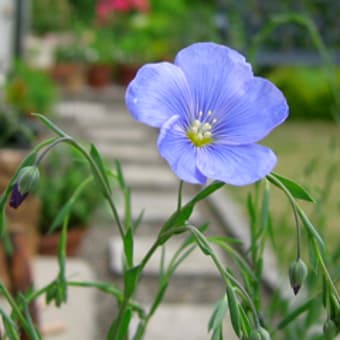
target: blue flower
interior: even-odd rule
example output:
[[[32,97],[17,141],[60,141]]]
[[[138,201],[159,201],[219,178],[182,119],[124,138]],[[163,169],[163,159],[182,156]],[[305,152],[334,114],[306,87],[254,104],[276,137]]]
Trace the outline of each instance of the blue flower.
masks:
[[[270,149],[255,143],[263,138],[288,117],[288,106],[282,93],[269,81],[253,75],[252,69],[243,56],[233,49],[213,43],[196,43],[180,51],[177,55],[173,64],[165,62],[144,65],[129,85],[126,94],[126,104],[133,117],[137,120],[154,127],[160,128],[158,146],[161,156],[165,158],[176,175],[186,182],[203,184],[210,178],[234,185],[247,185],[262,178],[272,171],[277,161],[275,154]]]

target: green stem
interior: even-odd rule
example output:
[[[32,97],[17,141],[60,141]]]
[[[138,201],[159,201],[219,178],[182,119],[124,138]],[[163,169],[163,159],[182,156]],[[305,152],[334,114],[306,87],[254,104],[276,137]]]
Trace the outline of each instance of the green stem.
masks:
[[[14,300],[11,295],[2,283],[0,283],[0,289],[5,298],[11,307],[16,316],[20,322],[26,333],[31,335],[32,336],[32,340],[41,340],[41,338],[37,332],[35,328],[33,328],[34,330],[33,332],[32,329],[28,324],[25,318],[16,304]]]
[[[294,198],[289,191],[280,181],[276,179],[273,175],[270,174],[266,176],[274,183],[284,192],[288,199],[292,207],[294,216],[296,228],[297,246],[297,252],[296,256],[297,260],[299,260],[301,256],[301,230],[300,221],[298,217],[298,207],[296,202]]]
[[[183,184],[184,184],[183,180],[180,180],[179,185],[178,195],[177,208],[177,210],[178,214],[181,209],[182,205],[182,198]]]
[[[61,137],[57,139],[46,147],[37,158],[34,163],[34,166],[39,166],[39,165],[42,160],[50,150],[58,144],[61,143],[66,142],[72,139],[70,138],[72,137],[66,136],[65,137]]]
[[[244,299],[247,301],[251,309],[254,318],[255,324],[257,328],[261,326],[258,314],[255,306],[251,298],[240,282],[229,273],[220,262],[218,258],[215,253],[212,252],[210,255],[221,275],[225,280],[226,285],[230,285],[230,282],[234,284],[239,290]]]
[[[120,219],[118,212],[113,201],[113,199],[110,190],[107,186],[98,168],[96,163],[84,148],[84,147],[77,142],[72,138],[68,138],[65,142],[74,146],[77,150],[81,152],[83,156],[87,159],[91,166],[91,167],[95,173],[95,177],[99,179],[103,190],[104,195],[109,204],[119,231],[120,235],[123,240],[124,236],[124,230],[122,225]]]
[[[314,238],[313,239],[313,246],[316,253],[317,254],[320,265],[325,277],[335,296],[338,302],[340,302],[340,297],[338,293],[337,289],[331,277],[326,265],[324,261],[324,259],[316,242]]]

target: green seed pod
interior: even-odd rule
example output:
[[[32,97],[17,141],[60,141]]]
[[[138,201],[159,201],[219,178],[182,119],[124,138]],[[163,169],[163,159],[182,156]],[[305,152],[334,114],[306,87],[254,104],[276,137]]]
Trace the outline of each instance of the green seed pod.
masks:
[[[303,282],[305,279],[307,275],[307,268],[304,262],[300,259],[298,259],[298,260],[290,265],[289,270],[289,276],[290,284],[293,290],[295,295],[297,294],[301,287]]]
[[[335,337],[337,333],[337,328],[335,324],[331,319],[327,319],[324,324],[323,327],[323,331],[326,340],[331,340],[335,339]]]

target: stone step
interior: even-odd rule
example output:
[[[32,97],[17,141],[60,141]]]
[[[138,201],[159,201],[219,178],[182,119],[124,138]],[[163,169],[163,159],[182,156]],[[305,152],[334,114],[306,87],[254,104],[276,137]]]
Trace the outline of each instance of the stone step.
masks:
[[[173,191],[177,191],[178,187],[179,180],[172,172],[169,167],[165,164],[146,164],[142,165],[138,164],[127,164],[122,166],[124,177],[125,175],[126,183],[134,190],[153,190],[151,191],[159,190],[161,191],[166,190]]]
[[[139,192],[133,192],[131,196],[131,203],[132,215],[133,219],[137,219],[141,211],[144,211],[143,220],[144,223],[159,223],[160,225],[164,223],[176,209],[177,203],[177,195],[176,191],[165,192],[141,191]],[[205,222],[205,221],[201,213],[200,215],[199,209],[195,209],[190,219],[191,223],[201,224]],[[120,197],[116,197],[119,214],[123,217],[123,199]],[[183,200],[183,205],[190,199],[184,195]]]
[[[152,318],[146,330],[145,339],[150,340],[198,340],[207,340],[212,336],[208,332],[208,323],[211,317],[213,310],[213,305],[195,304],[197,305],[177,304],[163,304],[156,312]],[[232,329],[232,328],[227,315],[224,320],[223,334],[223,338],[227,340],[234,340],[238,339]],[[131,327],[132,335],[137,326],[137,319],[133,319]]]
[[[90,140],[95,144],[100,143],[117,144],[135,144],[139,143],[146,144],[150,139],[150,129],[144,129],[136,124],[126,126],[121,126],[117,127],[108,125],[102,126],[96,126],[92,129],[88,130],[87,134]]]
[[[205,277],[219,277],[220,275],[216,267],[213,263],[210,257],[207,256],[197,247],[181,264],[176,270],[175,275],[190,276],[194,276],[198,279]],[[112,237],[109,242],[110,256],[110,264],[111,270],[115,273],[121,274],[123,269],[122,265],[123,259],[123,245],[121,239],[118,237]],[[144,237],[140,236],[135,238],[134,243],[134,263],[138,264],[151,247],[156,237]],[[168,265],[170,261],[185,239],[181,234],[180,236],[174,237],[166,242],[164,264]],[[162,252],[160,248],[159,248],[150,260],[144,270],[144,274],[149,275],[156,276],[159,274]],[[216,247],[214,250],[217,256],[223,261],[224,255],[220,249]]]
[[[125,144],[120,145],[112,143],[96,143],[96,146],[105,159],[119,159],[122,163],[145,164],[158,164],[162,162],[162,159],[158,152],[156,145],[151,145],[147,143],[142,144],[124,145]]]

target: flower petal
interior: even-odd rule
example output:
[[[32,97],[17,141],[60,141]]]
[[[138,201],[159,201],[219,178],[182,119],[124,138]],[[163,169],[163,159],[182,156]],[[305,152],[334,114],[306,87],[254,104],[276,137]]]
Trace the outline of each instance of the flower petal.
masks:
[[[277,159],[274,153],[269,149],[261,145],[253,144],[238,146],[231,146],[220,144],[200,149],[197,156],[197,165],[200,171],[207,177],[225,182],[225,183],[239,186],[251,184],[264,177],[272,171],[276,163]]]
[[[161,156],[165,158],[176,175],[181,179],[186,182],[197,184],[204,184],[207,179],[198,169],[196,165],[196,157],[197,149],[192,144],[185,134],[183,126],[184,123],[179,116],[173,116],[162,126],[158,140],[158,146]]]
[[[181,69],[174,65],[163,61],[162,63],[150,64],[145,65],[138,71],[136,76],[129,85],[127,89],[125,98],[128,109],[135,119],[139,121],[154,127],[159,127],[173,115],[185,116],[189,111],[190,102],[192,103],[190,91],[184,74]]]
[[[242,89],[245,83],[253,78],[251,66],[246,61],[244,57],[236,51],[227,47],[213,43],[196,43],[180,51],[177,55],[175,61],[175,65],[179,66],[183,71],[188,81],[191,90],[193,94],[196,106],[196,114],[200,111],[205,113],[211,110],[216,114],[224,114],[230,100],[233,99],[233,94],[240,92],[245,93]]]
[[[256,142],[263,138],[273,129],[284,121],[288,115],[288,106],[285,98],[279,89],[269,81],[259,77],[255,77],[244,86],[245,94],[233,100],[225,113],[224,117],[217,117],[217,124],[215,125],[214,134],[219,141],[231,145],[247,144]]]

